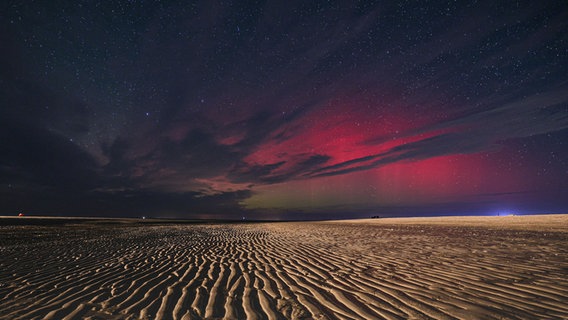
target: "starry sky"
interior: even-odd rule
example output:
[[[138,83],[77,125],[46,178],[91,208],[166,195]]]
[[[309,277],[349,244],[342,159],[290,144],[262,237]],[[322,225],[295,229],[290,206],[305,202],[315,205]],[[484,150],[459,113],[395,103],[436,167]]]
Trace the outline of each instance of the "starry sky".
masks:
[[[90,1],[53,1],[2,1],[0,13],[0,214],[51,215],[228,219],[301,219],[356,218],[373,216],[482,215],[568,212],[568,4],[564,1]]]

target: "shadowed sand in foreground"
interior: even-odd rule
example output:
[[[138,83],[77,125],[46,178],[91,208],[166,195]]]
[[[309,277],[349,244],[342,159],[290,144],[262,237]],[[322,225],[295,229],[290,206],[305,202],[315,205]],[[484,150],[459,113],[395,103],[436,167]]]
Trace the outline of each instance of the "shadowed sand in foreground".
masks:
[[[7,319],[281,319],[457,319],[525,319],[568,318],[568,215],[523,217],[475,217],[359,220],[355,221],[226,224],[161,224],[73,219],[59,223],[11,223],[6,218],[0,226],[0,318]]]

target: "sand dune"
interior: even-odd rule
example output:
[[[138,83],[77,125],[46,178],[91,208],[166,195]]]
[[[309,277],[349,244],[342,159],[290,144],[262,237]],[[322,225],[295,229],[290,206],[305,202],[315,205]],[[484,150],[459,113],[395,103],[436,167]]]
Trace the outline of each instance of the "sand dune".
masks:
[[[555,218],[554,228],[547,228],[547,216],[542,216],[528,227],[508,226],[504,216],[497,229],[486,223],[438,222],[434,219],[400,223],[390,220],[294,223],[152,225],[75,223],[55,226],[27,225],[7,225],[0,227],[0,318],[5,319],[410,319],[568,319],[568,225],[566,218]]]

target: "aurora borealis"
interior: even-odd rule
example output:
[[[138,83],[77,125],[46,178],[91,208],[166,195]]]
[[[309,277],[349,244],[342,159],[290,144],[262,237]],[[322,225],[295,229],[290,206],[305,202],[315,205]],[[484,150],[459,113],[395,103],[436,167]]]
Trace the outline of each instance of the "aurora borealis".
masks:
[[[30,213],[35,214],[240,219],[304,219],[463,214],[528,213],[568,212],[568,5],[560,1],[473,1],[466,3],[450,1],[360,1],[356,2],[208,1],[74,1],[30,2],[8,1],[0,11],[0,105],[0,214]]]

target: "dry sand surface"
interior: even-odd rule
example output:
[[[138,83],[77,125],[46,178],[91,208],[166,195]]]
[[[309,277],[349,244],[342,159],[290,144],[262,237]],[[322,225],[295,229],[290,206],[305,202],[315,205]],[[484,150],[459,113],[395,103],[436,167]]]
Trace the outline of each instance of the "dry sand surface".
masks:
[[[9,219],[0,219],[0,319],[371,319],[568,319],[568,216],[521,217],[402,219],[380,219],[356,221],[231,224],[159,224],[75,219],[64,222],[10,223]]]

